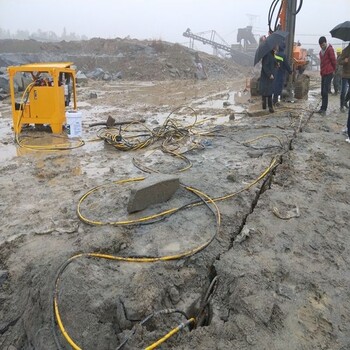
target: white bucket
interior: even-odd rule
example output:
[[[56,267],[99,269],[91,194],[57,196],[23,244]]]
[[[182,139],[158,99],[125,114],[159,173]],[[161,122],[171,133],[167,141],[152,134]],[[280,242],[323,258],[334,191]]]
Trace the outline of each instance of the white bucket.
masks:
[[[66,130],[68,137],[72,138],[77,137],[81,137],[82,135],[82,113],[78,111],[67,111],[66,114]]]

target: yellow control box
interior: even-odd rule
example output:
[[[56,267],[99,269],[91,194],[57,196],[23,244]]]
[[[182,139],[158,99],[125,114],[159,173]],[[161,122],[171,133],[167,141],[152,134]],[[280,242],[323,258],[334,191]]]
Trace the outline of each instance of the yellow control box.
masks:
[[[23,124],[30,124],[41,125],[46,124],[50,125],[52,132],[56,134],[61,133],[63,125],[66,123],[66,109],[70,104],[72,98],[73,110],[77,110],[76,89],[76,79],[75,70],[71,68],[72,62],[62,62],[54,63],[50,63],[37,63],[8,67],[12,110],[13,122],[13,127],[16,134],[20,134]],[[24,74],[22,73],[31,75],[32,81],[25,89],[20,100],[17,100],[14,81],[16,74]]]

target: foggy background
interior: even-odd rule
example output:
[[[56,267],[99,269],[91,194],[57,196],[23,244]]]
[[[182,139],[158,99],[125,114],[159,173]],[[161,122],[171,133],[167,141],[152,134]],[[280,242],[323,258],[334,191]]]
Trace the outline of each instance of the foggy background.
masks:
[[[94,37],[109,38],[123,38],[128,37],[137,39],[160,40],[189,45],[189,39],[182,35],[185,30],[190,27],[192,33],[207,37],[213,29],[229,45],[236,44],[237,29],[252,25],[254,34],[258,37],[268,32],[267,16],[272,0],[114,0],[56,0],[0,0],[0,38],[18,36],[35,33],[34,38],[44,32],[50,34],[53,38],[56,34],[59,39],[72,40],[89,39]],[[303,0],[303,6],[296,19],[295,41],[300,41],[303,47],[319,50],[318,39],[323,34],[334,47],[344,47],[345,43],[331,37],[329,31],[338,24],[350,19],[350,0]],[[195,49],[209,52],[213,52],[211,48],[195,41]]]

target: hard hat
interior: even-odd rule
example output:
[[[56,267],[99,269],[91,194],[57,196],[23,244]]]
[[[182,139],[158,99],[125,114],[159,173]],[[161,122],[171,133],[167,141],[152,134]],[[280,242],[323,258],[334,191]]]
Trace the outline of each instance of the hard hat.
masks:
[[[336,54],[337,53],[341,54],[342,53],[342,49],[341,48],[337,48],[336,50]]]

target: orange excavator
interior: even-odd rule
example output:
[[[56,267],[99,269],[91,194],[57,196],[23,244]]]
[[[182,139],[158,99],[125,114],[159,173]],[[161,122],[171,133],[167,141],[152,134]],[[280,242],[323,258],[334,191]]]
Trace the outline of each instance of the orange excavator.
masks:
[[[296,43],[294,39],[295,35],[296,17],[302,8],[303,0],[277,0],[273,0],[269,10],[268,17],[269,35],[278,29],[289,33],[286,39],[286,55],[289,63],[293,70],[292,76],[289,76],[286,82],[285,87],[286,94],[290,100],[293,96],[293,89],[295,99],[307,99],[309,88],[309,83],[310,79],[308,75],[303,74],[309,62],[306,49],[302,48],[299,42]],[[251,83],[252,96],[257,89],[256,85],[254,91],[254,81],[253,84]]]

